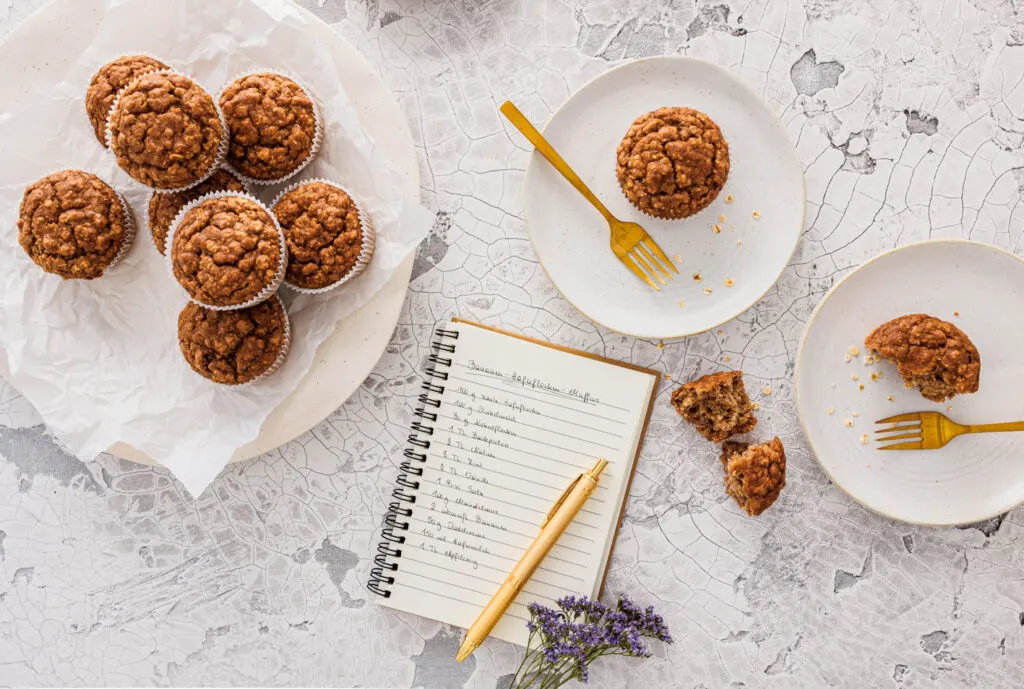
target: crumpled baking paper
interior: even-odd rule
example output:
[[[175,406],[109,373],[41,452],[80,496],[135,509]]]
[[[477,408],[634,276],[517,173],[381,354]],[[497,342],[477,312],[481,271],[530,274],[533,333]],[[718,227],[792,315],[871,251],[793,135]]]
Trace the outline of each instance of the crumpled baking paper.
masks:
[[[168,467],[194,496],[202,492],[223,468],[235,450],[253,440],[270,412],[290,393],[309,370],[318,346],[331,334],[339,322],[373,297],[429,231],[433,216],[406,192],[408,186],[360,125],[357,108],[340,84],[338,69],[326,46],[312,39],[309,16],[286,0],[186,1],[99,0],[104,15],[96,30],[75,26],[74,43],[83,46],[77,60],[68,61],[59,82],[37,83],[35,90],[0,110],[0,137],[5,155],[0,175],[0,365],[6,356],[9,382],[29,399],[62,445],[85,461],[123,440]],[[169,276],[144,224],[148,191],[119,170],[108,152],[95,140],[83,107],[83,95],[94,70],[120,54],[150,53],[192,77],[213,94],[236,74],[253,69],[279,69],[295,75],[317,94],[325,121],[325,141],[319,156],[298,178],[321,176],[345,184],[369,210],[378,233],[375,255],[368,271],[339,290],[322,295],[298,295],[282,290],[294,330],[292,350],[280,371],[257,385],[239,388],[219,386],[195,374],[181,356],[176,337],[176,319],[188,298]],[[122,263],[96,281],[64,281],[37,268],[18,245],[16,222],[24,187],[53,170],[76,167],[94,173],[127,196],[140,227],[134,248]],[[253,190],[269,203],[278,188],[259,187]],[[43,45],[39,60],[50,57]]]

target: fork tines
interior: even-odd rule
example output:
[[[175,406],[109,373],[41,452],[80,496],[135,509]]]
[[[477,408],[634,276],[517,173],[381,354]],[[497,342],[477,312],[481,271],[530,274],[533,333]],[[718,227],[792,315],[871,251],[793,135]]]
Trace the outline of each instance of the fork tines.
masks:
[[[879,446],[878,450],[902,450],[923,449],[923,423],[920,413],[909,413],[886,418],[876,421],[877,424],[893,424],[889,427],[875,431],[877,442],[891,443],[892,441],[905,440],[909,441]]]

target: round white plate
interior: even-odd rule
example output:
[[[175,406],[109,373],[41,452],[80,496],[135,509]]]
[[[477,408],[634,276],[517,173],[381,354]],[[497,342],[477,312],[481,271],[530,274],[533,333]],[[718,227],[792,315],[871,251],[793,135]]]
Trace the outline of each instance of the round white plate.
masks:
[[[1024,332],[1024,261],[993,246],[966,241],[938,240],[911,245],[880,255],[847,276],[828,293],[811,316],[797,358],[795,381],[799,414],[807,438],[824,471],[836,485],[866,507],[894,519],[921,524],[948,525],[977,522],[1005,512],[1024,501],[1024,434],[1005,433],[959,437],[938,451],[878,451],[876,443],[861,444],[862,434],[874,435],[876,420],[902,413],[929,410],[940,411],[957,422],[972,423],[1024,420],[1024,363],[1019,352]],[[864,364],[864,338],[879,324],[908,313],[926,313],[951,322],[963,330],[978,348],[982,362],[979,392],[938,404],[922,398],[916,389],[905,389],[892,363]],[[845,363],[845,357],[851,347],[858,347],[860,355]],[[872,371],[884,374],[877,382],[871,379]]]
[[[618,218],[640,223],[678,267],[680,275],[656,293],[612,255],[606,221],[536,152],[527,169],[524,194],[526,225],[541,264],[562,295],[590,319],[614,331],[645,338],[681,337],[705,331],[733,318],[761,299],[780,277],[794,251],[803,227],[805,195],[801,164],[776,115],[744,81],[718,65],[687,57],[657,57],[634,61],[603,74],[579,90],[553,115],[543,134]],[[621,191],[616,176],[616,148],[635,118],[663,106],[689,106],[704,112],[718,123],[729,145],[731,167],[726,186],[712,205],[690,218],[672,221],[654,219],[634,208]]]
[[[274,449],[310,429],[347,400],[371,372],[387,346],[398,319],[410,279],[413,261],[412,255],[397,270],[392,279],[366,305],[339,323],[334,333],[321,344],[310,371],[291,394],[269,415],[255,441],[237,450],[230,461],[240,461]],[[0,103],[14,103],[40,81],[59,81],[67,66],[84,50],[83,40],[95,33],[94,27],[101,22],[104,2],[97,0],[55,0],[22,22],[0,45],[0,64],[5,65],[0,87]],[[375,69],[356,50],[328,26],[307,12],[312,29],[309,39],[330,47],[336,67],[336,75],[359,108],[360,121],[402,175],[410,194],[419,195],[419,177],[413,139],[401,108]],[[154,460],[122,442],[109,450],[118,457],[154,465]],[[6,375],[6,359],[0,355],[0,375]],[[149,0],[125,0],[144,4]]]

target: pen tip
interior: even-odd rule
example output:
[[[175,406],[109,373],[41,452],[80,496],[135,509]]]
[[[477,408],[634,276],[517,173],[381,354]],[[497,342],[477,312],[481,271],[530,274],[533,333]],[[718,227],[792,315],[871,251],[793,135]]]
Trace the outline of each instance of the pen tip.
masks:
[[[456,660],[460,663],[468,657],[478,648],[479,644],[471,642],[467,639],[458,650]]]

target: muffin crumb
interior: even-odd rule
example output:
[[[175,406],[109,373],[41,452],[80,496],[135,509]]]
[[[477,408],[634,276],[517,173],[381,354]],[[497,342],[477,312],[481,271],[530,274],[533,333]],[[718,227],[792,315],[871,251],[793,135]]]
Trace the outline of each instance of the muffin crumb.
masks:
[[[844,425],[847,427],[853,427],[854,423],[853,419],[849,418],[845,418],[847,419],[844,419]]]
[[[760,219],[761,215],[762,214],[758,211],[753,211],[752,216],[755,220],[756,220]]]
[[[707,295],[711,295],[712,293],[712,289],[710,288],[705,287],[703,290],[704,294]]]
[[[868,444],[870,439],[869,435],[865,433],[863,433],[860,437],[860,443],[863,444]]]
[[[724,286],[728,288],[728,287],[732,287],[735,283],[734,282],[731,278],[727,278],[724,282]]]

